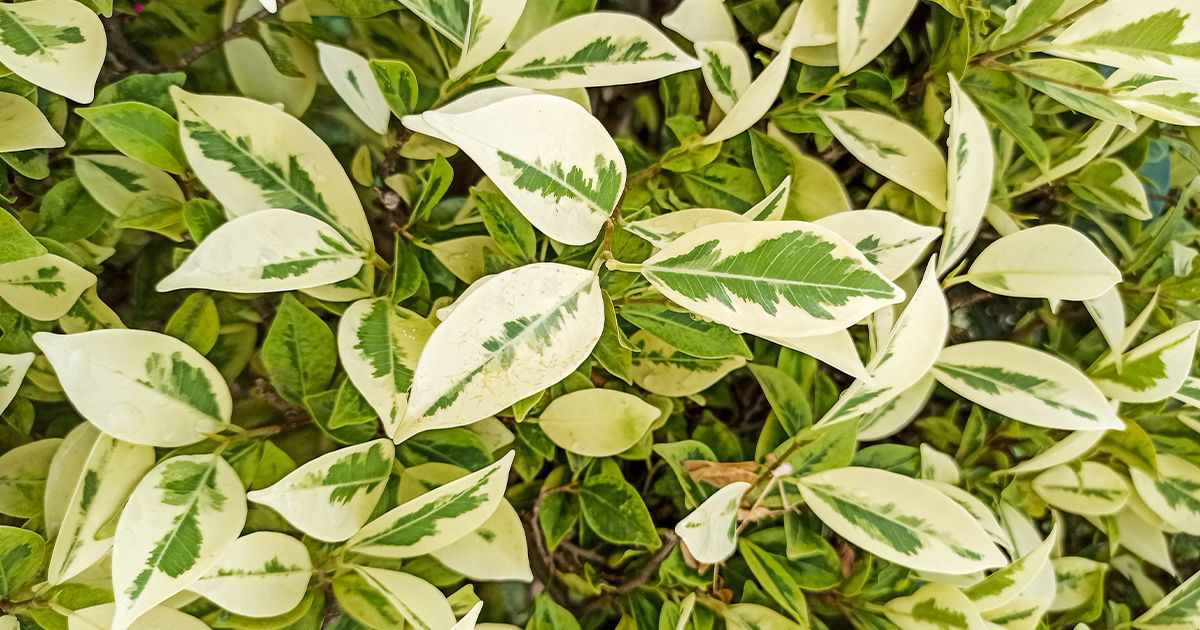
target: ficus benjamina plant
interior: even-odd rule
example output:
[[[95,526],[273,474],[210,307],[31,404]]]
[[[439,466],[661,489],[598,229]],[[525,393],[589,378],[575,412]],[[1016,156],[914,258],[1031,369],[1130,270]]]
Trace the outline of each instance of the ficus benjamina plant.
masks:
[[[1200,2],[1192,0],[333,0],[32,0],[0,3],[0,579],[0,630],[1192,630],[1200,627],[1200,244]]]

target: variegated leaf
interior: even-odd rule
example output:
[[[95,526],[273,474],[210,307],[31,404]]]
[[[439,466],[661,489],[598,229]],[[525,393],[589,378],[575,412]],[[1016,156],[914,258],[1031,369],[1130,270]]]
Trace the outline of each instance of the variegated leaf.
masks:
[[[351,551],[368,555],[389,558],[407,558],[435,551],[455,542],[475,530],[490,518],[502,500],[515,452],[510,451],[506,456],[492,465],[442,486],[387,512],[369,523],[348,542]]]
[[[735,105],[750,87],[752,83],[750,61],[745,49],[735,42],[725,41],[705,41],[696,43],[696,52],[701,64],[701,73],[714,102],[725,112],[731,112]],[[708,0],[691,0],[695,2],[703,2]]]
[[[1032,481],[1033,490],[1049,505],[1067,512],[1083,515],[1106,515],[1115,513],[1123,507],[1130,493],[1130,489],[1123,479],[1109,467],[1098,462],[1085,462],[1077,469],[1064,465],[1059,465],[1044,471]]]
[[[1050,604],[1050,598],[1030,597],[1018,597],[1001,607],[987,612],[981,615],[986,621],[1005,630],[1034,630],[1038,627]]]
[[[339,357],[350,379],[383,421],[385,431],[389,437],[394,437],[408,407],[408,393],[421,352],[434,330],[429,321],[406,309],[393,305],[388,297],[356,301],[345,313],[338,328]]]
[[[498,274],[464,299],[430,337],[416,368],[407,413],[394,437],[398,443],[424,430],[466,425],[493,414],[562,380],[590,355],[604,327],[604,308],[596,274],[557,263],[536,263]]]
[[[1189,630],[1200,625],[1200,572],[1189,579],[1155,604],[1147,611],[1132,622],[1132,626],[1141,630]]]
[[[943,350],[933,368],[933,373],[939,382],[959,395],[982,406],[1020,421],[1042,427],[1077,430],[1121,429],[1124,425],[1114,414],[1103,394],[1076,368],[1049,354],[1014,343],[998,341],[980,341],[951,346]]]
[[[391,114],[388,103],[374,78],[370,62],[365,58],[350,50],[318,41],[317,45],[318,57],[323,72],[336,92],[362,122],[373,131],[379,134],[386,134]]]
[[[841,74],[848,75],[863,67],[889,46],[903,28],[916,5],[916,0],[866,0],[853,3],[838,3],[837,53]]]
[[[40,321],[51,321],[63,316],[73,307],[83,292],[96,283],[96,276],[68,260],[52,253],[0,265],[0,297],[22,314]]]
[[[562,88],[607,86],[652,81],[665,76],[698,68],[700,63],[689,57],[654,26],[642,18],[631,14],[601,11],[577,16],[556,24],[536,35],[517,50],[501,67],[497,73],[498,78],[508,84],[534,88]]]
[[[239,538],[207,573],[187,588],[233,613],[251,617],[270,617],[284,614],[299,605],[305,594],[313,569],[307,549],[303,543],[289,535],[276,532],[259,531]]]
[[[1174,327],[1124,354],[1119,370],[1114,358],[1111,354],[1089,371],[1089,375],[1098,388],[1109,397],[1123,402],[1144,403],[1159,401],[1176,392],[1183,384],[1192,365],[1197,343],[1197,336],[1200,331],[1200,322],[1191,322]]]
[[[128,630],[203,630],[208,627],[204,622],[197,618],[165,605],[153,607],[131,624]],[[79,609],[71,612],[66,618],[66,630],[111,630],[115,627],[113,623],[117,604],[107,603]]]
[[[882,558],[910,568],[959,575],[1005,564],[1004,557],[969,513],[953,501],[936,490],[906,476],[879,469],[850,466],[829,470],[799,479],[799,489],[807,504],[825,524],[845,539]]]
[[[950,484],[923,478],[921,482],[937,490],[949,498],[969,513],[985,532],[989,534],[993,541],[1007,549],[1013,547],[1007,533],[1001,525],[992,509],[979,498],[963,489]]]
[[[1088,237],[1069,227],[1057,224],[1045,224],[1005,236],[989,245],[977,258],[966,275],[959,278],[987,291],[1007,296],[1050,298],[1064,300],[1084,300],[1101,296],[1121,280],[1121,272]]]
[[[70,498],[66,505],[47,571],[47,580],[52,584],[59,584],[72,578],[94,564],[113,547],[112,535],[99,536],[101,529],[119,514],[142,477],[154,466],[156,458],[153,447],[130,444],[104,434],[86,422],[74,438],[91,447],[83,456],[82,466],[72,480],[73,486]]]
[[[455,625],[453,611],[445,596],[435,587],[420,577],[403,572],[364,566],[355,566],[356,573],[364,580],[366,585],[374,590],[373,596],[383,595],[384,602],[371,601],[374,597],[368,599],[369,605],[384,609],[377,611],[381,618],[397,626],[403,626],[405,621],[416,630],[444,630]],[[399,613],[399,618],[393,613]]]
[[[526,0],[476,0],[464,3],[469,7],[459,61],[450,78],[454,79],[481,65],[504,47],[507,39],[520,18],[526,5]]]
[[[791,175],[787,175],[777,187],[772,191],[760,202],[745,212],[744,216],[753,221],[778,221],[783,219],[790,193]]]
[[[206,434],[217,433],[226,427],[232,412],[231,395],[219,371],[193,348],[173,337],[149,331],[111,329],[64,336],[42,332],[34,334],[34,339],[54,368],[67,396],[82,416],[113,437],[136,444],[169,447],[183,446],[202,440]]]
[[[1145,189],[1135,173],[1121,161],[1114,159],[1105,159],[1093,162],[1081,170],[1070,185],[1072,190],[1082,198],[1096,204],[1102,209],[1118,211],[1139,220],[1148,220],[1152,217]]]
[[[972,604],[971,600],[956,588],[943,584],[932,583],[922,587],[910,596],[891,599],[884,607],[884,612],[888,619],[904,630],[986,630],[985,624]]]
[[[640,330],[629,338],[630,343],[639,350],[631,357],[631,377],[637,385],[650,392],[664,396],[689,396],[705,390],[733,371],[745,365],[747,359],[743,356],[730,356],[722,358],[700,358],[688,355],[644,330]]]
[[[1045,49],[1049,54],[1182,80],[1200,80],[1200,28],[1197,24],[1200,8],[1188,0],[1116,0],[1084,15],[1054,39]]]
[[[980,184],[993,178],[995,157],[989,128],[979,109],[957,82],[953,75],[949,75],[951,90],[951,115],[948,150],[951,157],[948,161],[948,204],[944,235],[938,260],[937,274],[941,276],[954,267],[967,252],[974,240],[990,198],[991,187]]]
[[[153,226],[158,231],[178,241],[183,230],[181,211],[185,199],[182,191],[172,176],[164,171],[123,155],[122,154],[76,156],[73,160],[77,175],[89,194],[103,207],[115,216],[117,225],[131,224],[137,227]]]
[[[1200,378],[1188,376],[1184,379],[1183,384],[1170,396],[1173,398],[1193,407],[1200,408]]]
[[[729,10],[721,0],[683,0],[674,11],[663,16],[661,21],[663,26],[677,32],[685,38],[697,44],[697,55],[704,58],[699,49],[702,43],[724,42],[736,44],[738,40],[737,30]]]
[[[878,409],[918,382],[930,369],[942,350],[949,327],[950,317],[945,297],[941,292],[932,263],[926,270],[925,277],[888,336],[866,367],[871,380],[858,380],[843,392],[837,403],[828,411],[819,423],[824,424],[853,419]]]
[[[826,334],[845,328],[878,308],[902,300],[902,291],[879,274],[856,249],[825,228],[799,222],[779,221],[706,226],[684,235],[644,262],[640,270],[653,286],[669,298],[696,313],[740,331],[767,335]]]
[[[995,610],[1014,600],[1026,589],[1049,562],[1050,554],[1057,544],[1058,532],[1057,527],[1041,544],[1015,561],[990,575],[982,581],[966,589],[964,593],[972,603],[976,610],[983,612]]]
[[[1060,440],[1039,454],[1009,469],[1007,471],[1014,474],[1035,472],[1047,469],[1076,460],[1084,455],[1099,443],[1106,431],[1083,430],[1074,432]]]
[[[311,216],[332,225],[360,251],[371,251],[373,241],[364,211],[352,184],[330,149],[302,122],[266,104],[238,97],[196,95],[173,87],[172,92],[181,125],[181,141],[189,162],[198,176],[233,217],[268,209],[287,209]]]
[[[769,63],[764,71],[738,96],[726,115],[712,132],[704,138],[704,143],[709,144],[724,141],[745,131],[762,119],[778,96],[786,78],[791,59],[790,54],[791,49],[790,40],[785,40],[784,49]]]
[[[653,218],[630,222],[625,225],[624,229],[638,236],[652,245],[661,249],[685,234],[702,227],[717,223],[749,222],[751,219],[743,215],[728,210],[704,208],[691,208],[663,214]]]
[[[1115,286],[1096,298],[1085,300],[1084,304],[1094,320],[1098,329],[1109,345],[1115,359],[1117,369],[1120,371],[1124,346],[1122,342],[1125,335],[1125,309],[1119,290]]]
[[[720,488],[697,508],[676,525],[675,530],[693,558],[702,563],[711,564],[722,562],[733,554],[737,548],[737,539],[736,530],[738,513],[742,497],[751,486],[747,481],[737,481]]]
[[[524,528],[520,516],[507,500],[502,500],[493,514],[478,528],[451,544],[431,552],[431,556],[449,568],[475,580],[532,582],[533,578],[529,560],[529,549]]]
[[[857,421],[859,430],[857,438],[861,441],[871,441],[880,440],[895,434],[910,424],[927,404],[937,383],[932,374],[927,373],[890,401],[874,410],[859,417]]]
[[[508,98],[464,112],[435,110],[403,118],[403,124],[410,129],[454,144],[470,156],[498,188],[534,226],[556,241],[571,245],[582,245],[592,241],[610,215],[624,187],[626,172],[624,161],[617,147],[600,122],[568,99],[543,94],[533,94]],[[497,119],[505,120],[505,125],[495,125]]]
[[[794,337],[764,336],[767,340],[810,356],[857,379],[871,381],[871,376],[864,365],[852,338],[847,329],[823,335]]]
[[[1135,129],[1134,116],[1130,111],[1106,95],[1069,86],[1102,90],[1106,80],[1099,72],[1081,63],[1063,59],[1040,58],[1019,61],[1011,65],[1018,69],[1012,73],[1019,80],[1073,110],[1099,120],[1114,123],[1131,130]]]
[[[206,237],[175,271],[159,282],[158,291],[171,291],[184,288],[205,289],[236,293],[261,293],[313,288],[342,281],[354,276],[363,267],[363,258],[331,225],[314,218],[291,210],[273,209],[255,212],[223,224]]]
[[[95,84],[106,54],[107,42],[103,24],[88,6],[69,0],[36,0],[29,2],[0,4],[0,62],[18,76],[41,88],[59,94],[79,103],[89,103],[93,100]]]
[[[0,353],[0,412],[4,411],[16,396],[24,378],[35,357],[34,353],[10,354]]]
[[[1020,195],[1075,172],[1093,160],[1104,151],[1118,126],[1113,122],[1097,122],[1067,150],[1056,156],[1049,170],[1030,180],[1022,183],[1013,190],[1013,195]]]
[[[317,539],[332,542],[342,541],[354,535],[366,524],[384,491],[392,468],[394,448],[390,440],[380,439],[336,450],[308,462],[268,488],[248,493],[249,500],[269,506],[299,529]]]
[[[1131,91],[1117,94],[1114,99],[1120,104],[1143,116],[1171,124],[1183,126],[1200,126],[1200,79],[1189,81],[1155,81],[1138,87]]]
[[[555,444],[572,453],[589,457],[609,457],[626,450],[638,442],[661,413],[658,408],[629,393],[607,389],[583,389],[555,398],[539,416],[538,425]]]
[[[0,131],[3,135],[0,139],[0,153],[4,153],[44,148],[56,148],[64,146],[65,142],[34,103],[19,95],[5,92],[0,94]]]
[[[1152,511],[1173,528],[1194,535],[1200,535],[1200,469],[1193,464],[1177,456],[1160,452],[1157,456],[1158,474],[1157,478],[1138,468],[1130,468],[1134,486],[1140,497]]]
[[[116,601],[112,630],[125,630],[140,616],[188,586],[207,572],[233,544],[244,526],[247,512],[244,489],[234,469],[218,454],[179,456],[162,461],[139,483],[121,514],[117,527],[113,553],[113,584]]]
[[[923,255],[930,244],[941,235],[941,229],[918,224],[892,212],[875,210],[857,210],[827,216],[812,222],[832,231],[854,245],[881,274],[890,280],[894,280],[909,269]]]
[[[1082,606],[1094,597],[1103,588],[1104,574],[1108,568],[1107,564],[1076,556],[1066,556],[1052,559],[1056,583],[1056,592],[1049,608],[1049,612],[1058,612],[1072,609]]]
[[[821,119],[842,145],[861,162],[884,177],[914,192],[940,210],[946,211],[948,193],[946,160],[935,146],[916,129],[887,115],[863,110],[848,110],[837,112],[819,112]]]

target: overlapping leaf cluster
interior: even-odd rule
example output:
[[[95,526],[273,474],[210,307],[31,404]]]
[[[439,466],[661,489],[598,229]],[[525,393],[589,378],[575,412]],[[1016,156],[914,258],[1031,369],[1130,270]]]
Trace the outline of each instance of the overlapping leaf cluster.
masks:
[[[1196,214],[1200,201],[1200,10],[1192,0],[702,0],[630,6],[586,0],[29,0],[0,7],[0,568],[0,629],[509,630],[1188,630],[1200,627],[1200,376],[1194,369],[1200,322]]]

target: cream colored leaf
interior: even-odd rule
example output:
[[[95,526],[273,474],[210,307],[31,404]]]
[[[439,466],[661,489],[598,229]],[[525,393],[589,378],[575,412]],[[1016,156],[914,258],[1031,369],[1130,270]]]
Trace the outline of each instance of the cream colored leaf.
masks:
[[[269,617],[286,613],[299,605],[305,594],[313,569],[307,548],[302,542],[291,536],[276,532],[260,531],[238,538],[229,549],[207,573],[188,588],[232,613],[253,617]]]
[[[502,500],[494,513],[475,530],[451,544],[431,552],[432,556],[452,570],[459,572],[473,580],[492,581],[509,581],[532,582],[533,578],[529,561],[529,549],[523,524],[516,511],[507,500]]]
[[[350,379],[383,421],[385,432],[394,438],[399,422],[403,419],[408,407],[408,392],[418,360],[426,343],[433,332],[433,327],[428,320],[406,309],[392,305],[388,297],[357,301],[345,312],[338,328],[339,357]]]
[[[881,274],[890,280],[894,280],[910,268],[923,255],[930,244],[941,235],[941,229],[918,224],[892,212],[876,210],[857,210],[832,215],[818,219],[813,223],[831,230],[856,247]]]
[[[947,210],[948,182],[946,161],[938,149],[918,130],[887,115],[863,110],[848,110],[837,112],[819,112],[821,119],[842,145],[867,167],[922,197],[940,210]],[[876,0],[871,5],[887,3]]]
[[[323,72],[336,92],[362,122],[374,132],[380,134],[386,133],[391,115],[389,107],[374,77],[368,60],[355,52],[350,50],[318,41],[317,46],[318,58]]]
[[[731,556],[737,549],[736,525],[742,497],[751,486],[747,481],[737,481],[724,486],[715,492],[697,508],[676,525],[675,532],[679,535],[691,556],[701,563],[712,564],[722,562]]]
[[[537,424],[555,444],[570,452],[589,457],[608,457],[624,451],[637,443],[661,413],[658,408],[631,394],[615,390],[597,388],[580,390],[555,398],[542,413]]]
[[[65,142],[34,103],[16,94],[4,92],[0,94],[0,153],[46,148],[56,148],[64,146]]]
[[[978,256],[966,276],[960,277],[983,289],[1004,296],[1051,298],[1065,300],[1084,300],[1098,297],[1112,288],[1121,278],[1121,273],[1102,251],[1085,235],[1069,227],[1056,224],[1046,224],[1024,230],[995,241]]]
[[[949,195],[945,234],[942,242],[937,273],[942,276],[959,262],[974,241],[990,198],[991,185],[983,182],[992,182],[995,157],[989,128],[979,109],[961,88],[953,75],[949,75],[952,103],[950,113],[949,154],[953,159],[948,160],[948,185]]]

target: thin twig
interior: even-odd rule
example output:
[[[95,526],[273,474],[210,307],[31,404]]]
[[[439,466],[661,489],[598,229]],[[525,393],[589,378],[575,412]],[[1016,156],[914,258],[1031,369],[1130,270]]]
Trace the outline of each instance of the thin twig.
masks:
[[[236,23],[217,36],[198,45],[186,51],[172,62],[160,64],[148,69],[147,73],[162,73],[180,70],[188,66],[206,54],[214,50],[226,42],[242,35],[245,25],[250,19],[263,20],[272,14],[264,8],[246,20]],[[278,0],[276,14],[286,6],[298,0]]]
[[[999,58],[1017,51],[1034,42],[1038,41],[1044,37],[1073,22],[1089,12],[1104,4],[1100,1],[1093,1],[1050,25],[1011,45],[990,53],[968,65],[987,65]]]
[[[679,538],[673,531],[667,530],[664,536],[665,540],[659,549],[636,576],[618,585],[613,589],[597,597],[579,609],[580,615],[602,608],[616,601],[623,595],[647,584],[656,574],[658,569],[679,543]]]
[[[1080,91],[1107,96],[1112,95],[1112,90],[1104,87],[1099,87],[1069,82],[1053,77],[1032,72],[1019,67],[993,60],[980,62],[979,66],[991,67],[1036,80],[1065,87]]]

